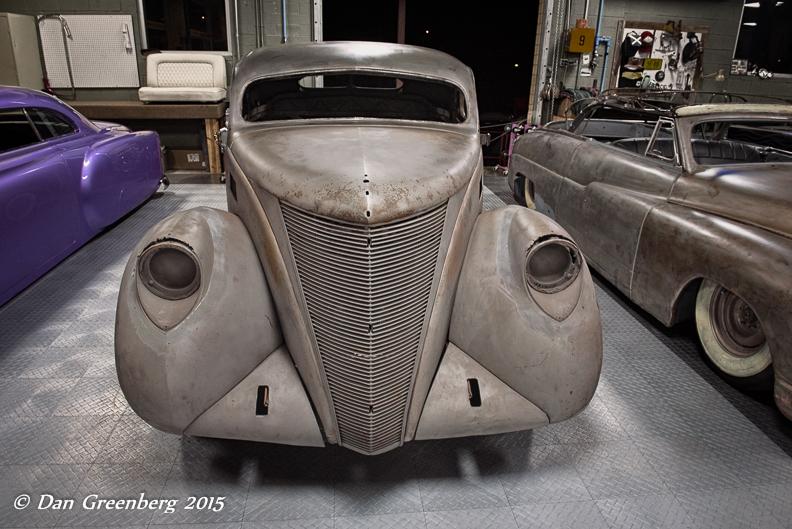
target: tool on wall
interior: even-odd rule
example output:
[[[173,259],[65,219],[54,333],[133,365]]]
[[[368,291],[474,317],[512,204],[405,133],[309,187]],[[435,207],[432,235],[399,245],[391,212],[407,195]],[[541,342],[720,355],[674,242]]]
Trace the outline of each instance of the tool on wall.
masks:
[[[46,68],[46,61],[44,61],[44,77],[43,82],[48,92],[62,99],[67,99],[72,100],[76,99],[76,91],[73,74],[69,50],[68,40],[73,38],[67,22],[61,14],[46,14],[38,17],[37,22],[40,27],[41,22],[46,19],[58,19],[60,22],[63,40],[64,52],[66,60],[70,84],[71,93],[69,97],[63,96],[59,96],[51,89]]]

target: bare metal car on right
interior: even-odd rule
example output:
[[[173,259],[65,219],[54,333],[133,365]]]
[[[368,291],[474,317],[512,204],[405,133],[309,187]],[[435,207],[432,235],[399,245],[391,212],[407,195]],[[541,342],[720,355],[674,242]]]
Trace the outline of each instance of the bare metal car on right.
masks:
[[[604,95],[582,110],[572,122],[557,122],[523,135],[516,143],[509,167],[509,182],[516,195],[563,226],[580,246],[591,266],[632,300],[668,326],[694,316],[703,349],[723,378],[739,387],[750,389],[774,388],[776,405],[787,418],[792,417],[792,103],[748,103],[746,98],[704,94],[655,93],[632,95]]]

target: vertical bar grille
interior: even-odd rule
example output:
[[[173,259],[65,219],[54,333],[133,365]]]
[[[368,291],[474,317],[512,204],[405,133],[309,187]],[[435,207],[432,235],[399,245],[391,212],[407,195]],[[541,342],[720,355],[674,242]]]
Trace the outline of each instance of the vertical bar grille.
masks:
[[[412,218],[386,225],[373,227],[346,224],[314,216],[282,203],[282,210],[308,311],[332,397],[342,444],[366,453],[374,453],[401,443],[403,420],[422,329],[428,305],[446,213],[446,203]]]

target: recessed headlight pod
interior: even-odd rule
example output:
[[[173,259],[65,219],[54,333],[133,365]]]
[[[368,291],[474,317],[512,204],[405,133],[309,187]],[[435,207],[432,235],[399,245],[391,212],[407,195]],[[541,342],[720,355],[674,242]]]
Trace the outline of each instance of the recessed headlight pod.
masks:
[[[584,262],[581,252],[572,241],[558,236],[548,236],[537,241],[528,249],[525,262],[524,275],[526,286],[531,296],[542,309],[546,313],[558,321],[566,319],[576,307],[580,297],[581,283],[578,279]]]
[[[525,275],[526,283],[533,289],[543,294],[554,294],[568,288],[577,278],[580,272],[582,263],[580,252],[572,242],[558,237],[551,237],[535,244],[529,249],[525,266]]]
[[[160,298],[172,301],[182,300],[189,297],[197,291],[201,283],[201,270],[199,262],[192,250],[186,244],[179,241],[164,240],[156,243],[145,249],[139,259],[138,269],[142,283],[150,292]]]

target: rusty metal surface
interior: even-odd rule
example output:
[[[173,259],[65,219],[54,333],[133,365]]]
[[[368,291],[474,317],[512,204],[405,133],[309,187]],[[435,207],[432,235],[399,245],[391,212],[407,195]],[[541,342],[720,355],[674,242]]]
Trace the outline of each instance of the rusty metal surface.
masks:
[[[663,155],[671,156],[674,148],[679,155],[677,162],[643,154],[653,138],[617,141],[632,122],[600,120],[587,129],[585,114],[575,120],[571,132],[550,127],[522,135],[515,147],[509,170],[509,186],[521,185],[519,178],[528,178],[534,186],[538,210],[541,204],[570,233],[589,259],[588,263],[633,300],[668,326],[689,315],[684,294],[694,292],[703,277],[719,283],[748,302],[759,318],[767,336],[777,380],[792,380],[792,327],[789,316],[792,309],[792,288],[788,280],[792,267],[792,213],[792,166],[782,154],[780,162],[754,163],[708,159],[705,165],[696,163],[693,143],[711,141],[692,138],[692,126],[701,122],[770,119],[788,121],[792,105],[699,105],[669,109],[638,108],[640,120],[669,116],[674,119],[673,137],[661,137],[653,144],[664,147]],[[619,145],[628,141],[642,143],[634,153]],[[779,407],[788,407],[788,399],[778,398]]]
[[[248,297],[266,289],[267,311],[241,296],[236,307],[248,319],[262,317],[277,323],[278,344],[260,337],[230,353],[220,344],[241,332],[222,309],[216,313],[215,335],[200,345],[214,350],[219,365],[232,364],[237,353],[251,360],[226,371],[209,386],[216,389],[222,379],[226,392],[196,399],[169,391],[189,383],[193,372],[160,367],[161,379],[152,382],[160,398],[188,401],[184,409],[170,412],[201,417],[191,424],[184,420],[167,425],[169,431],[302,445],[316,445],[316,422],[327,441],[373,456],[413,440],[448,340],[451,323],[465,321],[457,346],[483,369],[512,389],[483,387],[481,395],[516,402],[529,416],[506,426],[508,414],[488,421],[462,420],[450,430],[424,422],[424,430],[460,436],[531,427],[569,419],[589,403],[599,377],[602,351],[601,327],[590,275],[578,266],[557,291],[538,293],[525,286],[529,253],[522,252],[543,237],[558,237],[577,252],[562,228],[540,216],[509,210],[487,217],[516,219],[505,232],[480,228],[473,252],[468,246],[476,226],[488,224],[481,214],[484,191],[475,90],[471,70],[443,53],[414,47],[376,43],[332,43],[291,46],[257,51],[239,63],[231,93],[226,161],[228,210],[250,236],[241,246],[255,251],[258,261],[223,241],[223,231],[196,222],[190,228],[229,254],[214,256],[215,266],[236,260],[265,284],[239,282]],[[390,74],[407,79],[423,78],[456,86],[449,101],[466,110],[458,120],[425,121],[407,113],[399,118],[349,117],[286,118],[279,121],[244,122],[240,108],[248,82],[264,77],[289,77],[293,86],[295,75],[320,75],[333,72]],[[298,402],[306,395],[315,410],[316,419],[302,412],[293,425],[273,419],[269,430],[250,425],[235,427],[251,410],[250,392],[284,366],[253,353],[266,343],[268,354],[289,355],[303,384],[284,394]],[[480,295],[457,296],[457,286],[467,265],[466,285],[471,288],[479,268],[512,274],[510,295],[492,298],[498,309],[491,314],[477,312]],[[133,364],[152,354],[170,358],[174,347],[167,341],[145,349],[136,342],[134,326],[124,319],[116,338]],[[168,318],[169,332],[182,330],[195,312],[213,313],[213,304],[180,300],[149,300],[146,311],[186,311],[186,319]],[[444,395],[468,383],[463,379],[443,383],[434,392],[434,416],[443,416],[441,407],[460,404]],[[526,337],[541,345],[537,365],[511,369],[507,361],[518,359],[525,350]],[[202,274],[202,291],[213,292],[230,279]],[[134,255],[125,274],[125,285],[135,280],[137,260]],[[135,299],[125,296],[119,314],[136,311]],[[121,365],[118,372],[132,383],[140,374]],[[507,321],[499,315],[512,310],[514,301],[520,306],[518,317]],[[489,351],[482,338],[494,334],[499,351]],[[322,89],[300,92],[308,102],[322,105],[311,97]],[[174,221],[165,220],[152,233],[165,232]],[[503,268],[504,251],[518,263]],[[350,89],[350,97],[367,97]]]

